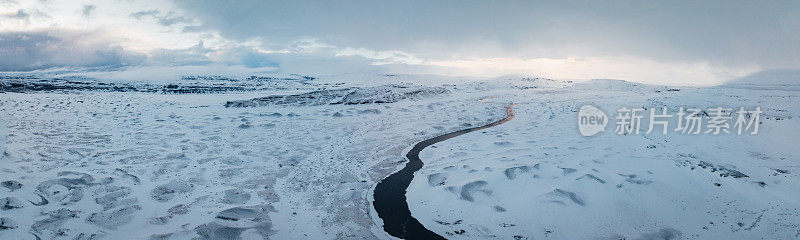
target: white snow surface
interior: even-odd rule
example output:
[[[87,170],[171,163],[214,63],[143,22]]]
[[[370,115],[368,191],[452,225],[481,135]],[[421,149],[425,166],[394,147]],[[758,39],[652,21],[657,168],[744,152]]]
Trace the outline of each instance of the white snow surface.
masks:
[[[516,118],[502,125],[460,136],[427,148],[419,155],[426,166],[416,174],[407,195],[412,214],[427,228],[450,239],[615,239],[619,238],[680,239],[795,239],[800,237],[800,149],[796,148],[800,124],[799,92],[742,88],[682,88],[678,91],[665,91],[671,88],[607,80],[578,83],[514,76],[492,79],[473,79],[404,75],[350,75],[309,80],[315,86],[361,87],[373,89],[399,82],[448,90],[393,102],[348,105],[268,104],[255,107],[224,107],[225,102],[308,92],[280,90],[239,93],[175,94],[128,92],[63,91],[0,94],[0,144],[7,154],[0,154],[0,181],[13,181],[22,185],[0,186],[0,198],[7,204],[0,212],[3,219],[0,239],[357,239],[388,239],[370,201],[375,183],[405,165],[405,154],[415,142],[446,133],[502,119],[507,103],[516,103]],[[759,135],[686,136],[677,133],[619,136],[609,130],[594,137],[581,137],[577,130],[577,109],[587,102],[610,113],[620,107],[761,107],[764,111]],[[738,171],[749,176],[738,178],[720,176],[721,169]],[[475,101],[490,96],[490,102]]]
[[[800,108],[797,104],[800,94],[796,91],[718,88],[683,88],[678,91],[663,91],[664,87],[605,80],[596,80],[561,89],[512,92],[492,100],[518,103],[514,119],[502,125],[442,142],[421,152],[420,157],[425,164],[415,176],[407,195],[412,214],[426,227],[449,239],[792,239],[800,238],[800,177],[798,140],[796,136],[800,130]],[[644,134],[648,126],[645,118],[641,135],[618,135],[613,132],[616,110],[623,106],[661,109],[665,105],[674,113],[680,107],[697,107],[762,108],[760,130],[757,135],[724,134],[718,135],[684,135],[671,131],[677,124],[672,121],[670,132],[663,136],[659,129],[651,134]],[[590,137],[581,137],[577,130],[577,111],[584,103],[603,108],[612,120],[606,132]],[[748,176],[738,178],[731,177],[735,170]]]

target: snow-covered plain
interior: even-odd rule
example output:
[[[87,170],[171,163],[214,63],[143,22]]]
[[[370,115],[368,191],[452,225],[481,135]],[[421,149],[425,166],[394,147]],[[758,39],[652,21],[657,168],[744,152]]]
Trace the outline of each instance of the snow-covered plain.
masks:
[[[412,214],[429,229],[448,238],[553,239],[620,238],[671,239],[748,238],[791,239],[800,237],[800,190],[797,141],[800,113],[797,91],[742,87],[684,88],[674,92],[665,87],[606,80],[577,83],[536,78],[508,77],[493,79],[476,79],[399,75],[347,75],[294,81],[264,80],[271,84],[210,93],[175,94],[168,91],[109,92],[85,90],[0,92],[1,151],[0,196],[4,202],[0,234],[2,239],[239,239],[389,239],[369,202],[375,183],[403,166],[405,153],[416,142],[448,132],[503,119],[506,105],[517,102],[515,119],[499,126],[461,136],[427,148],[419,155],[426,164],[416,175],[407,194]],[[685,136],[677,133],[619,136],[610,131],[589,138],[577,133],[577,109],[586,102],[611,112],[620,107],[761,107],[764,111],[759,135]],[[739,171],[749,177],[721,177],[719,169]],[[270,102],[269,95],[282,95],[281,101]],[[491,96],[489,103],[476,101]]]
[[[800,128],[800,94],[796,91],[754,90],[724,86],[711,88],[683,88],[666,91],[664,87],[642,85],[610,80],[594,80],[565,88],[512,92],[492,100],[518,103],[515,120],[477,134],[470,134],[444,142],[423,151],[419,156],[427,163],[415,176],[408,193],[411,213],[431,230],[451,239],[711,239],[797,239],[800,235],[800,179],[798,139]],[[757,135],[744,134],[686,135],[671,130],[678,124],[672,120],[668,134],[662,135],[660,128],[650,134],[644,134],[648,126],[645,118],[641,135],[618,135],[613,132],[616,110],[622,107],[661,108],[665,106],[675,113],[679,107],[695,107],[762,108],[760,129]],[[577,129],[577,111],[585,103],[605,109],[611,121],[607,131],[596,136],[582,138]]]

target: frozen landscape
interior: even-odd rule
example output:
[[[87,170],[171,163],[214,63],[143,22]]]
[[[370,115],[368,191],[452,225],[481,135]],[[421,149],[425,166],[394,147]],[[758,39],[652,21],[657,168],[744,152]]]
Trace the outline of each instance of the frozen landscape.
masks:
[[[0,240],[51,240],[129,239],[166,240],[336,239],[427,240],[458,239],[565,240],[800,239],[800,5],[800,1],[705,0],[701,1],[431,1],[109,0],[0,0]]]
[[[488,79],[408,75],[359,74],[311,77],[285,76],[266,80],[240,79],[236,81],[247,89],[177,92],[162,89],[207,89],[220,79],[182,80],[180,84],[126,83],[128,90],[90,87],[121,84],[88,79],[38,79],[56,86],[45,89],[15,85],[14,76],[3,79],[0,96],[2,131],[2,238],[15,239],[161,239],[391,239],[372,204],[376,184],[405,165],[405,155],[415,143],[447,133],[488,124],[507,117],[505,107],[513,105],[514,118],[502,124],[435,143],[418,153],[424,165],[414,174],[406,195],[410,212],[425,228],[448,239],[750,239],[754,238],[789,239],[800,237],[800,178],[796,135],[800,133],[799,85],[764,80],[762,84],[733,84],[710,87],[655,86],[615,80],[566,81],[517,76]],[[623,106],[647,108],[710,107],[762,107],[758,134],[685,135],[678,132],[622,135],[613,132],[615,110]],[[605,133],[583,138],[577,130],[577,110],[586,103],[604,109],[611,122]],[[80,89],[64,85],[91,85]]]

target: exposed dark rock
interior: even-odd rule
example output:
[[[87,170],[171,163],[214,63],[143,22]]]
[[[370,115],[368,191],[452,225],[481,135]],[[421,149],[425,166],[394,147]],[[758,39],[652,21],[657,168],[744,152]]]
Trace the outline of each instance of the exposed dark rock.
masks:
[[[2,217],[1,219],[0,217],[0,230],[14,229],[18,227],[18,225],[11,219],[6,217]]]
[[[20,208],[23,208],[23,202],[13,197],[5,197],[7,198],[0,199],[0,204],[2,204],[2,209],[4,210],[8,210]]]
[[[3,181],[0,185],[11,190],[12,191],[22,188],[22,184],[20,182],[13,180],[9,180],[7,181]]]
[[[705,161],[700,161],[697,166],[698,166],[704,169],[708,169],[712,172],[718,172],[721,177],[729,177],[738,178],[749,177],[749,176],[743,173],[733,169],[733,166],[725,166],[717,164],[710,163]]]

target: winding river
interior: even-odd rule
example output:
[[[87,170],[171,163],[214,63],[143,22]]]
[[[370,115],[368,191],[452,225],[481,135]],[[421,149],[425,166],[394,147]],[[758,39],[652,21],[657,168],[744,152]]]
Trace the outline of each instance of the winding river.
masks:
[[[425,148],[439,142],[468,133],[496,126],[504,123],[514,118],[514,109],[515,103],[506,107],[507,114],[505,118],[489,124],[477,127],[465,129],[437,136],[417,143],[413,147],[406,155],[409,160],[401,170],[385,178],[378,183],[374,191],[374,200],[373,205],[378,215],[383,221],[385,231],[392,236],[403,239],[445,239],[445,238],[427,229],[416,219],[412,216],[407,203],[406,193],[416,171],[420,170],[424,164],[419,157],[419,153]]]

